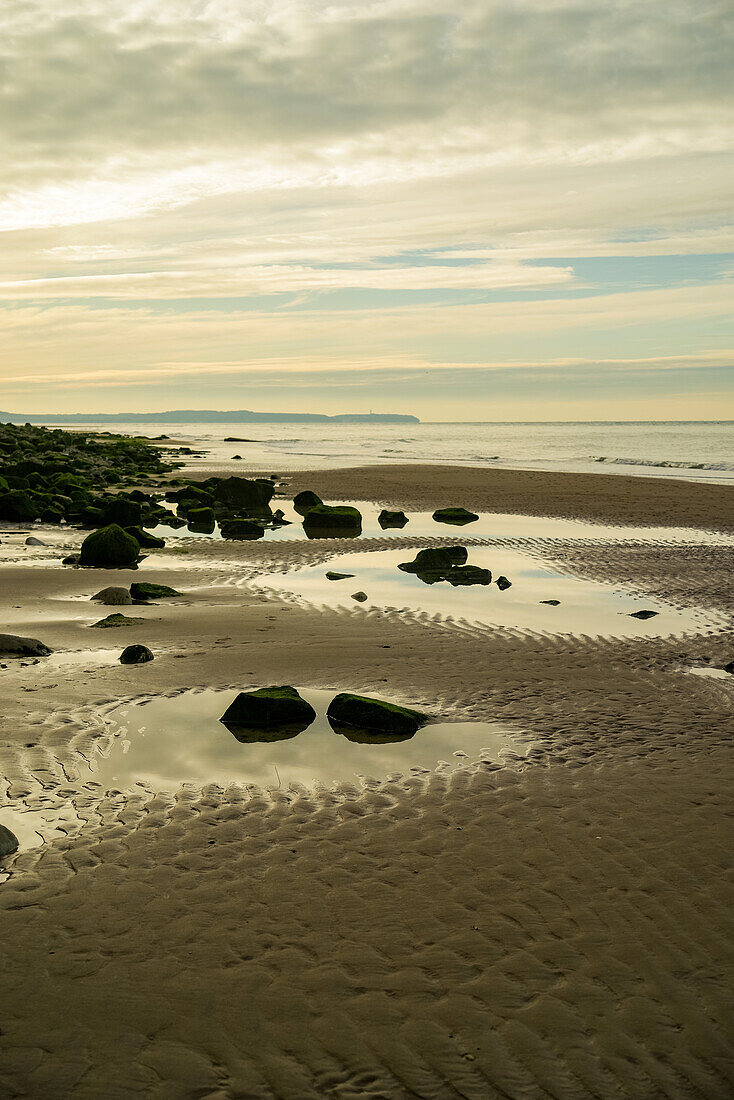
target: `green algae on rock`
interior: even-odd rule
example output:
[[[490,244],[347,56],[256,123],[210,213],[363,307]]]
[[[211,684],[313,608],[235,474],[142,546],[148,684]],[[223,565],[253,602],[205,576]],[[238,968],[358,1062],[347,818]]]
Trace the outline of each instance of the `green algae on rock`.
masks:
[[[135,568],[140,552],[140,546],[137,540],[115,523],[89,534],[82,543],[79,560],[82,566],[98,568]]]

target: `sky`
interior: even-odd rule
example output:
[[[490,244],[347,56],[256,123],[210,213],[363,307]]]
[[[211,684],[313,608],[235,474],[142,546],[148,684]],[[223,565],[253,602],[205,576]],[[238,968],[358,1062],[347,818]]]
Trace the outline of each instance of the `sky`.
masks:
[[[734,419],[734,3],[718,0],[247,0],[1,0],[0,25],[0,410],[14,412],[125,412],[196,408],[324,412],[403,412],[434,420]]]

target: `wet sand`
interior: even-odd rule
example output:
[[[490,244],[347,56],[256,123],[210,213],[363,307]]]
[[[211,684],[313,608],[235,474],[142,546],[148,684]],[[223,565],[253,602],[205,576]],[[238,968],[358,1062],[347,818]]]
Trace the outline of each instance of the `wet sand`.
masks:
[[[732,545],[532,537],[521,544],[578,576],[601,579],[686,608],[705,608],[721,621],[680,636],[609,638],[501,628],[405,610],[319,608],[256,586],[260,573],[297,571],[350,549],[347,543],[185,543],[189,553],[155,556],[135,574],[64,569],[42,548],[27,562],[2,564],[0,598],[5,630],[39,636],[57,651],[44,662],[0,662],[3,715],[0,748],[11,806],[65,814],[63,831],[14,858],[0,890],[3,930],[1,1095],[11,1097],[373,1098],[728,1097],[734,1092],[730,846],[734,680],[687,675],[689,668],[719,666],[734,658]],[[122,700],[209,687],[245,688],[273,682],[395,696],[438,717],[499,722],[518,742],[518,759],[460,762],[450,770],[361,781],[343,773],[316,785],[141,787],[109,792],[97,787],[83,760],[111,743],[104,717]],[[658,498],[646,478],[591,478],[607,486],[595,491],[580,475],[518,474],[516,498],[493,471],[431,469],[378,467],[365,471],[321,471],[288,483],[336,499],[375,499],[404,508],[457,504],[488,510],[731,531],[734,489],[677,483]],[[183,598],[120,611],[145,618],[145,626],[100,632],[89,628],[109,611],[83,599],[104,586],[136,579],[173,584]],[[142,640],[157,653],[152,664],[126,668],[97,654]],[[359,550],[446,544],[457,532],[411,541],[408,528],[393,540],[366,539]]]

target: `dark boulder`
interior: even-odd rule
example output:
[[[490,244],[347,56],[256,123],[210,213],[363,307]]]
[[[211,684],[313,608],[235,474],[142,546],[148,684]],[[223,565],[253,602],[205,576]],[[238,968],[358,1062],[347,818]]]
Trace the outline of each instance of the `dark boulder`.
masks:
[[[321,498],[314,492],[310,490],[305,490],[296,494],[293,500],[293,505],[294,509],[299,515],[304,516],[312,509],[324,504]]]
[[[39,640],[32,638],[7,634],[0,634],[0,657],[30,657],[47,656],[53,651]]]
[[[508,589],[512,586],[512,582],[507,579],[504,575],[499,576],[495,582],[500,591],[504,591]]]
[[[403,511],[392,511],[383,509],[378,516],[378,523],[382,529],[401,529],[410,521]]]
[[[359,603],[363,603],[368,600],[368,596],[365,592],[360,590],[352,594],[351,597],[354,600]]]
[[[365,742],[373,742],[403,740],[413,736],[417,730],[429,720],[428,716],[420,712],[376,699],[347,693],[340,693],[332,700],[327,711],[327,717],[334,731],[344,735],[351,740]]]
[[[18,838],[5,826],[0,823],[0,859],[4,858],[14,853],[18,850],[19,844]]]
[[[34,495],[22,489],[15,489],[0,495],[0,520],[15,522],[31,522],[40,516],[41,509]]]
[[[485,568],[469,565],[455,566],[447,573],[445,579],[453,586],[489,585],[492,580],[492,575],[490,570]]]
[[[34,536],[28,536],[25,541],[25,545],[33,547],[38,546],[43,547],[47,545],[46,543]]]
[[[358,509],[348,506],[328,506],[322,504],[309,510],[304,517],[303,522],[304,530],[308,538],[347,538],[360,536],[362,529],[362,516]]]
[[[425,583],[431,584],[447,579],[455,568],[464,566],[467,560],[467,548],[460,546],[441,548],[431,548],[419,551],[412,562],[399,563],[398,567],[401,571],[417,575]]]
[[[98,530],[87,536],[82,544],[80,554],[80,564],[85,567],[106,568],[135,568],[140,552],[140,546],[137,540],[115,523]]]
[[[630,614],[630,618],[631,617],[641,620],[646,620],[656,616],[660,613],[652,610],[645,609]]]
[[[188,520],[187,526],[190,531],[194,532],[210,534],[214,532],[216,524],[214,511],[210,508],[196,508],[188,512],[187,518]]]
[[[253,520],[247,519],[220,520],[220,530],[223,538],[230,540],[243,540],[252,541],[264,537],[265,532],[264,527]]]
[[[130,591],[122,587],[111,586],[103,589],[91,597],[91,600],[99,602],[104,605],[131,605],[133,601]]]
[[[103,521],[105,525],[116,524],[124,528],[140,524],[142,511],[140,502],[119,496],[107,504],[103,510]]]
[[[154,656],[151,650],[145,646],[140,644],[136,644],[128,646],[124,649],[119,658],[120,663],[126,665],[131,665],[147,663],[154,660]]]
[[[350,579],[354,577],[354,574],[349,574],[332,571],[327,571],[325,575],[327,580],[332,581],[338,581],[346,579]]]
[[[730,674],[734,674],[734,660],[723,666],[723,671]]]
[[[433,519],[438,522],[460,526],[479,520],[478,514],[469,511],[461,507],[437,509],[433,514]]]
[[[144,601],[176,597],[183,595],[173,588],[163,585],[146,582],[136,582],[131,584],[130,593],[133,600],[140,601]]]
[[[214,489],[214,497],[216,502],[234,512],[241,512],[259,514],[268,513],[270,502],[273,496],[274,488],[272,482],[263,478],[249,479],[233,476],[232,477],[218,480]]]
[[[239,694],[226,710],[220,721],[240,742],[275,741],[294,737],[308,727],[316,717],[315,709],[291,686],[272,686]]]

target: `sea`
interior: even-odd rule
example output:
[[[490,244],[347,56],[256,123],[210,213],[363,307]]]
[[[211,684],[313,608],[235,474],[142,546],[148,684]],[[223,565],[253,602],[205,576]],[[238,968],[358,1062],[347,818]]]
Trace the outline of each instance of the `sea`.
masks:
[[[201,452],[192,459],[191,465],[258,469],[281,473],[299,469],[321,469],[374,464],[421,463],[636,475],[725,483],[734,483],[734,421],[541,422],[305,423],[183,423],[95,422],[92,418],[86,424],[74,423],[74,429],[121,432],[149,437],[163,436]],[[237,442],[225,442],[226,437],[235,437]]]

